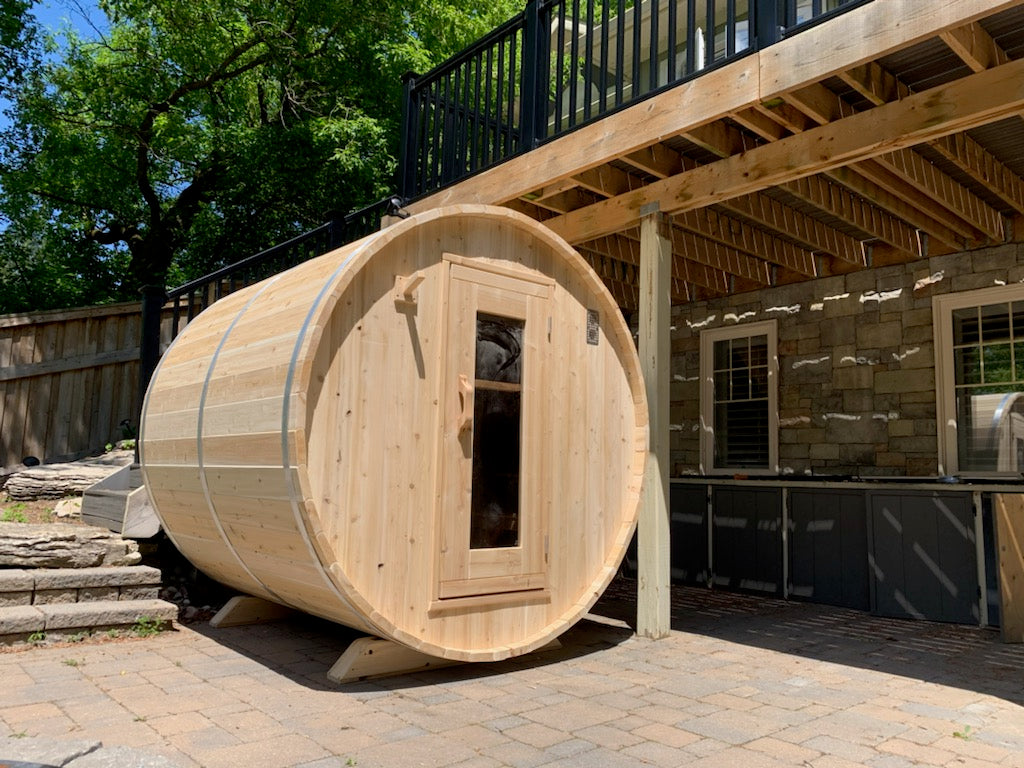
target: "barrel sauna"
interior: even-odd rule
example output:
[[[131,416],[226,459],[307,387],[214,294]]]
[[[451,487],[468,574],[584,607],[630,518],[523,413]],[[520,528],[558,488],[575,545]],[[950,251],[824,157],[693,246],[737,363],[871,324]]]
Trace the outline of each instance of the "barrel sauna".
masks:
[[[165,353],[148,390],[141,426],[141,457],[146,486],[167,534],[186,557],[206,574],[250,595],[284,604],[448,660],[496,661],[541,647],[569,627],[589,609],[614,575],[635,527],[647,447],[647,409],[637,356],[628,328],[601,280],[572,248],[532,219],[507,209],[465,205],[422,213],[218,301],[191,322]]]

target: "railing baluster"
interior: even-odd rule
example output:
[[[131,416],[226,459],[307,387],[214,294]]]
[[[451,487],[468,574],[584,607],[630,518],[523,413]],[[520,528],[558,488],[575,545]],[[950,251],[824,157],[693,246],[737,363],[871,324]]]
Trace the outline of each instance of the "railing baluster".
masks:
[[[569,89],[568,123],[570,127],[575,126],[579,85],[579,56],[578,52],[579,38],[579,0],[572,0],[571,20],[572,26],[570,45],[570,60]]]
[[[600,70],[598,79],[599,101],[598,108],[600,113],[607,111],[607,82],[609,59],[608,51],[609,41],[609,0],[602,0],[601,11],[601,49],[599,65]]]
[[[687,0],[687,31],[686,38],[687,42],[686,47],[686,75],[688,76],[696,71],[697,62],[696,58],[697,38],[697,32],[698,26],[696,22],[696,0]]]
[[[666,83],[672,83],[677,79],[676,75],[677,39],[677,27],[678,5],[677,0],[667,0],[667,22],[668,26],[667,37]]]
[[[716,59],[715,7],[715,0],[706,0],[706,8],[705,19],[706,23],[705,36],[706,40],[705,47],[705,67],[715,63]]]
[[[642,3],[634,0],[633,11],[633,41],[631,83],[632,87],[631,96],[634,100],[642,92],[640,70],[641,57],[642,21]]]
[[[593,54],[594,0],[587,0],[584,63],[584,71],[582,80],[583,90],[583,115],[585,121],[590,121],[592,114],[592,105],[591,88],[593,80]]]
[[[491,163],[493,155],[493,145],[491,141],[492,109],[492,79],[491,74],[493,70],[493,47],[488,47],[486,51],[486,69],[484,110],[485,120],[482,130],[482,166],[486,167]]]
[[[651,14],[651,18],[649,30],[649,38],[650,38],[648,50],[649,54],[649,87],[652,91],[658,88],[659,84],[659,80],[658,63],[660,59],[659,42],[659,10],[658,0],[650,0]]]
[[[555,92],[555,109],[554,132],[557,133],[563,130],[563,97],[565,93],[566,83],[565,60],[566,34],[566,0],[560,0],[558,10],[557,51],[556,87]]]
[[[522,45],[522,36],[517,32],[509,46],[508,101],[509,132],[508,137],[509,147],[505,156],[510,156],[519,150],[519,146],[522,136],[518,136],[519,141],[517,141],[516,128],[517,122],[521,124],[521,116],[518,122],[515,113],[515,103],[517,94],[521,89],[517,74],[517,69],[516,65],[518,60],[515,54],[518,47],[517,43]]]
[[[506,126],[507,116],[504,109],[505,68],[506,42],[503,36],[498,42],[497,61],[497,74],[495,106],[496,110],[495,151],[498,158],[507,156],[507,148],[503,149],[506,143],[507,130]]]
[[[624,100],[625,58],[625,19],[626,11],[625,0],[618,0],[616,17],[617,21],[616,38],[616,90],[615,107],[620,106]]]
[[[412,72],[406,72],[403,76],[403,84],[402,113],[401,117],[404,130],[401,139],[399,149],[399,164],[400,174],[398,183],[399,193],[405,197],[411,197],[414,193],[415,163],[413,159],[418,157],[418,147],[415,142],[416,132],[413,103],[415,78]]]

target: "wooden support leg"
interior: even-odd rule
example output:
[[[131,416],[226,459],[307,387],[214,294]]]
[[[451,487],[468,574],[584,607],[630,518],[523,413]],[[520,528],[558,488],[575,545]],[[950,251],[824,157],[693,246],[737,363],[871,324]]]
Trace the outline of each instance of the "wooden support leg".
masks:
[[[209,622],[212,627],[229,627],[268,622],[285,618],[295,612],[293,609],[256,597],[245,595],[232,597]]]
[[[446,667],[463,663],[459,661],[441,658],[422,653],[390,640],[374,637],[363,637],[353,641],[327,674],[328,679],[336,683],[348,683],[370,678],[390,676]],[[541,648],[538,652],[560,648],[562,644],[556,639]]]
[[[669,394],[671,279],[671,244],[664,231],[665,223],[663,216],[655,210],[641,218],[639,355],[645,381],[649,412],[649,451],[638,528],[638,572],[637,631],[639,635],[654,639],[668,636],[670,629],[670,564],[668,495],[669,491]]]

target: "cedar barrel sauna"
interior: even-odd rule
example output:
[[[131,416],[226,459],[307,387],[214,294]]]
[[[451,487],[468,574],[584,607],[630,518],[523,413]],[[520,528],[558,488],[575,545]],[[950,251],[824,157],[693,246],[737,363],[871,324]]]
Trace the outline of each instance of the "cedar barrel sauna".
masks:
[[[141,454],[145,483],[168,536],[199,570],[235,588],[449,660],[488,661],[525,653],[548,643],[583,616],[612,578],[634,531],[647,446],[647,409],[638,360],[627,325],[601,280],[572,248],[532,219],[507,209],[464,205],[422,213],[218,301],[189,324],[166,352],[148,390],[142,421]]]

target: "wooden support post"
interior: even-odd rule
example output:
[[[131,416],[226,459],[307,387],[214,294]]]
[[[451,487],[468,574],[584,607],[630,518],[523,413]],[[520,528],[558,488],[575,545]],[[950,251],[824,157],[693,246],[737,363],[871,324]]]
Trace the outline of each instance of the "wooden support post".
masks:
[[[666,221],[655,205],[652,211],[644,210],[641,220],[640,270],[639,352],[649,408],[649,448],[638,534],[638,604],[637,631],[642,636],[655,639],[667,636],[670,629],[670,613],[669,480],[669,390],[671,283],[671,243],[665,231]]]
[[[1008,643],[1024,643],[1024,494],[993,494],[993,507],[996,536],[1000,601],[1000,621],[1002,640]]]
[[[238,595],[230,599],[217,613],[210,621],[211,627],[222,628],[269,622],[285,618],[294,613],[293,609],[279,604],[248,595]]]
[[[442,668],[463,663],[459,661],[429,655],[387,639],[367,636],[354,640],[327,673],[328,679],[336,683],[346,683],[373,678],[392,676]],[[559,640],[555,639],[533,653],[558,649],[562,647]]]

